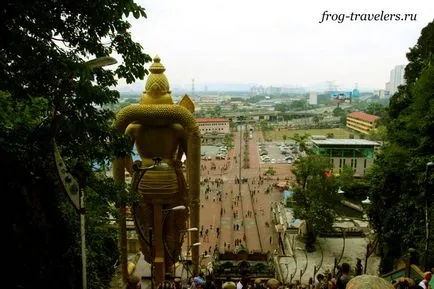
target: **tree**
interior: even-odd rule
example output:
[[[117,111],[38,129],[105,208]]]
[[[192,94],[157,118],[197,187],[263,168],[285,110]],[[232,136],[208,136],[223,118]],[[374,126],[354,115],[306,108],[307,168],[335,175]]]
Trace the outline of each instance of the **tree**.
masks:
[[[221,106],[218,106],[218,105],[214,107],[211,111],[211,115],[214,116],[220,116],[221,114],[221,110],[222,112]]]
[[[385,113],[386,113],[385,108],[384,106],[378,103],[373,103],[369,104],[365,111],[366,113],[374,115],[381,117],[384,117]]]
[[[299,100],[295,100],[290,103],[290,109],[293,110],[298,111],[306,109],[307,105],[307,101],[305,99],[301,99]]]
[[[308,155],[308,156],[300,158],[299,162],[296,162],[293,171],[296,180],[292,183],[293,194],[290,200],[290,205],[293,209],[294,213],[294,217],[305,221],[307,232],[305,239],[306,251],[314,251],[314,244],[318,235],[322,233],[331,232],[336,214],[336,207],[340,202],[340,198],[337,193],[337,183],[335,177],[328,177],[325,173],[331,170],[330,159],[316,155]]]
[[[276,111],[283,112],[287,112],[290,108],[290,106],[288,104],[284,103],[278,103],[280,104],[275,104],[274,109]]]
[[[312,120],[317,126],[322,119],[323,119],[322,116],[318,115],[314,115],[312,118]]]
[[[426,186],[433,178],[432,172],[426,176],[426,162],[434,160],[434,68],[432,64],[434,52],[434,21],[421,30],[421,35],[416,44],[407,55],[409,62],[405,69],[405,75],[406,85],[400,86],[397,92],[391,97],[388,111],[386,116],[387,140],[376,160],[369,176],[370,192],[373,201],[370,212],[371,222],[377,232],[381,250],[381,272],[391,271],[394,267],[395,260],[407,253],[409,248],[415,248],[426,262],[421,262],[421,265],[434,264],[434,243],[426,250],[425,212],[433,218],[434,210],[431,200],[425,193],[430,190]],[[431,230],[428,234],[428,240],[433,238],[434,234]]]
[[[345,110],[340,107],[336,107],[333,111],[333,116],[338,117],[340,117],[346,115]]]
[[[296,133],[291,139],[295,141],[298,145],[299,147],[299,151],[306,154],[311,155],[313,154],[313,152],[311,148],[308,143],[311,136],[311,135],[307,133],[303,135]]]
[[[266,175],[270,175],[274,176],[276,172],[276,171],[273,167],[269,167],[265,173],[263,174]]]
[[[229,149],[232,149],[234,146],[233,141],[233,137],[232,133],[229,133],[224,136],[223,144]]]
[[[387,134],[387,129],[385,125],[380,125],[375,128],[369,131],[369,133],[368,138],[371,140],[381,141],[383,142],[387,140],[388,139]]]
[[[284,143],[285,143],[288,137],[286,136],[288,135],[283,134],[282,137]]]
[[[35,0],[30,6],[27,1],[17,0],[3,3],[0,15],[3,24],[0,29],[5,40],[0,42],[0,101],[2,105],[0,128],[0,162],[8,169],[0,176],[1,192],[11,197],[13,227],[10,250],[15,254],[8,264],[6,274],[13,288],[81,288],[81,266],[79,218],[64,194],[54,168],[52,140],[54,136],[69,170],[74,174],[82,176],[86,194],[87,251],[88,255],[89,288],[107,288],[112,275],[117,254],[117,230],[107,225],[112,208],[119,198],[118,193],[124,191],[105,179],[96,181],[92,165],[107,161],[112,155],[125,153],[127,140],[112,134],[111,123],[114,116],[111,110],[97,108],[116,103],[120,93],[108,88],[117,85],[117,79],[124,78],[129,84],[138,78],[142,79],[147,72],[143,65],[151,58],[131,39],[130,24],[124,19],[131,14],[136,18],[145,17],[144,9],[132,1],[49,1]],[[114,70],[106,70],[86,61],[91,58],[107,56],[117,54],[121,64]],[[111,142],[116,140],[117,146],[111,146]]]

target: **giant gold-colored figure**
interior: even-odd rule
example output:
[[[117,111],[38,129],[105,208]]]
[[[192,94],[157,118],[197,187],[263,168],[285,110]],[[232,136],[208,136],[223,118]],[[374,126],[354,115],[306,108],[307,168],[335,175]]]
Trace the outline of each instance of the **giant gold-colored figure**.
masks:
[[[198,126],[193,115],[194,106],[188,96],[184,96],[179,105],[173,104],[168,82],[164,73],[165,69],[157,55],[149,69],[151,73],[148,78],[145,90],[138,104],[133,104],[121,109],[117,115],[115,127],[129,135],[134,142],[141,161],[133,166],[131,157],[116,159],[113,164],[113,173],[115,180],[121,182],[125,182],[125,168],[133,175],[133,188],[137,190],[140,197],[139,201],[133,208],[133,213],[142,251],[147,261],[154,265],[154,281],[158,284],[163,281],[164,275],[172,270],[173,265],[180,253],[182,244],[181,231],[185,229],[187,220],[188,210],[170,211],[173,207],[183,205],[189,209],[190,227],[199,227],[200,137]],[[121,245],[122,263],[126,263],[126,244],[125,229],[121,221]],[[197,270],[199,251],[197,247],[192,247],[193,270]],[[183,174],[181,158],[185,154],[187,158],[187,182]],[[191,238],[192,244],[199,241],[198,232],[193,232]],[[121,208],[121,214],[125,219],[125,208]]]

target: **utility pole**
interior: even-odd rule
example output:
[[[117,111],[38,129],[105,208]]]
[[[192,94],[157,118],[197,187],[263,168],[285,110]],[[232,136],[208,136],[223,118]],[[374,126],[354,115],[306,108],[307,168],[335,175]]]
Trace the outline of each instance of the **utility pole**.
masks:
[[[81,244],[82,266],[82,287],[83,289],[87,289],[87,263],[86,244],[85,223],[85,215],[84,194],[84,187],[80,186],[80,226]]]
[[[240,143],[239,141],[240,146],[239,163],[239,196],[241,196],[241,183],[242,181],[241,177],[242,163],[242,124],[240,121]]]

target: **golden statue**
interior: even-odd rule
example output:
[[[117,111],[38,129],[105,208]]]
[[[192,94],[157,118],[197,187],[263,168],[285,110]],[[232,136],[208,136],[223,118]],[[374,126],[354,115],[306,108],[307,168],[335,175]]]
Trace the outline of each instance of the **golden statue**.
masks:
[[[181,252],[182,242],[182,231],[185,230],[188,213],[190,218],[190,226],[199,227],[200,154],[200,139],[199,128],[193,115],[194,105],[188,96],[184,96],[178,105],[174,104],[170,93],[168,80],[164,74],[165,68],[160,62],[160,58],[156,56],[153,63],[149,69],[151,73],[148,78],[144,92],[138,104],[132,104],[118,111],[115,127],[130,136],[141,159],[133,164],[131,156],[117,159],[113,162],[113,173],[115,180],[121,182],[125,182],[125,168],[133,177],[132,186],[139,194],[139,202],[133,206],[133,213],[141,247],[146,261],[154,265],[154,281],[158,284],[163,281],[165,273],[170,273]],[[126,257],[126,239],[121,225],[121,253],[124,265]],[[196,247],[192,247],[193,270],[197,270],[200,250]],[[181,158],[186,154],[187,182],[184,176]],[[198,232],[193,232],[191,237],[192,243],[199,242]],[[175,207],[184,208],[178,206],[185,206],[186,210],[170,210]],[[121,215],[125,218],[125,208],[121,208]]]

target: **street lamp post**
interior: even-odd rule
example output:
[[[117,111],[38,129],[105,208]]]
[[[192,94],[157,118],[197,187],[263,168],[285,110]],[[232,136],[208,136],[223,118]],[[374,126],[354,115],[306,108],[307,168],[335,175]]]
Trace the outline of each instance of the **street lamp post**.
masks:
[[[425,243],[424,262],[424,266],[425,270],[428,270],[428,264],[429,244],[430,241],[429,236],[430,229],[429,216],[429,208],[428,204],[430,197],[429,199],[428,192],[428,176],[430,171],[434,166],[434,162],[428,162],[426,165],[425,175],[424,186],[425,209],[425,229],[426,233],[425,238]]]
[[[86,242],[85,219],[85,214],[84,191],[84,184],[83,180],[79,180],[80,185],[79,188],[79,203],[80,225],[81,244],[82,264],[82,288],[87,289],[87,263]],[[110,65],[118,63],[115,58],[109,57],[101,57],[85,62],[84,65],[91,69]],[[53,120],[56,116],[57,112],[56,109],[53,115]],[[125,227],[126,223],[125,221]],[[125,228],[126,233],[126,227]]]
[[[199,265],[198,267],[200,271],[202,267],[202,264],[203,260],[208,258],[212,256],[211,255],[205,254],[204,253],[200,256],[199,261]]]
[[[301,282],[301,280],[304,274],[306,273],[308,265],[308,256],[306,250],[299,247],[297,247],[296,250],[298,250],[303,251],[303,252],[305,256],[306,261],[305,265],[303,269],[300,269],[300,277],[299,281]]]
[[[320,248],[321,254],[321,258],[320,262],[318,266],[316,265],[315,264],[314,269],[313,280],[315,280],[315,277],[317,273],[318,273],[322,266],[324,257],[324,253],[321,245],[319,241],[318,240],[318,245]]]
[[[366,274],[367,270],[368,259],[372,254],[375,250],[377,245],[378,239],[377,237],[371,244],[370,240],[368,244],[367,244],[365,260],[364,269],[364,274]],[[366,198],[367,199],[362,200],[361,203],[366,206],[368,206],[372,203],[368,195]],[[365,217],[366,215],[364,212],[363,216]]]
[[[187,208],[182,205],[173,207],[168,209],[163,209],[161,204],[154,204],[154,221],[152,233],[153,232],[157,242],[153,242],[153,246],[151,248],[154,257],[152,260],[152,266],[154,269],[153,279],[155,279],[153,284],[159,284],[164,281],[165,271],[165,253],[163,228],[167,217],[168,213],[172,211],[184,210]],[[158,242],[159,239],[162,242]]]
[[[187,233],[188,239],[187,244],[190,244],[190,232],[194,232],[198,231],[198,228],[196,227],[191,227],[193,228],[184,229],[186,230],[181,230],[180,233],[182,233],[181,242],[182,243],[184,239],[185,234]],[[176,275],[176,261],[179,256],[171,256],[173,260],[173,276],[175,279]],[[182,255],[182,251],[181,249],[181,253]]]
[[[190,245],[189,246],[187,250],[186,257],[183,262],[183,266],[186,266],[187,270],[186,268],[187,274],[187,281],[190,276],[189,277],[190,270],[188,262],[190,260],[186,259],[188,257],[189,253],[193,247],[197,247],[201,245],[201,243],[199,242],[196,243],[194,243]]]

